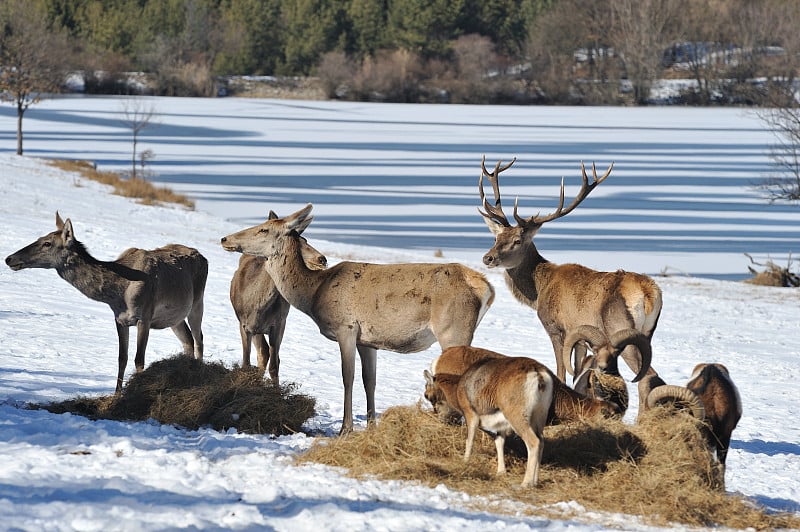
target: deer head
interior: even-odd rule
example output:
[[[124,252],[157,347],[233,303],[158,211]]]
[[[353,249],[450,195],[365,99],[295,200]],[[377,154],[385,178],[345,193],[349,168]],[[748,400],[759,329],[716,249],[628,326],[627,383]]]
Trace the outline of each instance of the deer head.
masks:
[[[479,191],[484,211],[478,209],[485,222],[495,237],[495,245],[483,256],[483,262],[489,267],[515,268],[529,255],[533,238],[541,227],[548,222],[565,216],[571,212],[601,183],[609,176],[613,168],[613,162],[602,176],[598,177],[594,163],[592,165],[593,180],[590,184],[584,164],[581,162],[582,182],[580,190],[570,205],[564,208],[565,194],[564,178],[562,178],[558,208],[550,214],[543,216],[539,214],[525,218],[521,217],[518,212],[518,199],[515,199],[513,214],[516,225],[512,226],[502,208],[499,187],[499,174],[512,166],[517,158],[505,165],[499,160],[491,173],[486,169],[484,155],[481,165],[481,175],[479,181]],[[495,205],[491,205],[485,196],[482,182],[485,176],[492,185]]]
[[[70,219],[63,221],[58,212],[56,212],[56,230],[41,237],[32,243],[6,258],[6,263],[11,269],[16,271],[26,268],[59,268],[65,265],[70,255],[70,249],[76,245],[73,227]]]

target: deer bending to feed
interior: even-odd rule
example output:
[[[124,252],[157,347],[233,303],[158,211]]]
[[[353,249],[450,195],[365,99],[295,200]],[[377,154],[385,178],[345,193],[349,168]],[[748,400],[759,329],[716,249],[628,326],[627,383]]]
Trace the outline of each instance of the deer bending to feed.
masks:
[[[682,402],[687,404],[692,415],[705,422],[704,434],[711,450],[715,452],[724,476],[725,463],[732,433],[742,415],[742,405],[740,395],[725,366],[718,363],[702,363],[695,366],[689,381],[685,387],[670,385],[663,385],[654,388],[647,398],[647,406],[651,408],[663,403],[672,402]]]
[[[529,358],[500,356],[484,359],[470,366],[463,375],[441,374],[432,377],[435,385],[441,390],[447,402],[463,414],[468,431],[464,458],[465,462],[470,458],[477,428],[493,433],[497,455],[497,475],[505,473],[504,446],[505,438],[516,432],[526,445],[528,460],[522,486],[526,487],[537,483],[543,447],[543,432],[553,400],[554,387],[557,380],[549,370],[537,361]]]
[[[439,385],[436,376],[441,375],[452,375],[461,376],[472,366],[486,360],[511,357],[489,350],[470,346],[455,346],[444,350],[431,366],[431,372],[424,370],[426,384],[424,396],[432,405],[435,413],[445,422],[452,422],[464,414],[454,403],[448,402],[446,395]],[[619,404],[604,398],[597,398],[573,390],[553,375],[553,398],[548,413],[546,423],[550,425],[574,421],[600,415],[607,418],[621,417],[624,411]]]
[[[222,238],[221,243],[224,249],[264,257],[266,270],[273,279],[280,294],[292,305],[313,319],[324,336],[338,343],[341,355],[344,390],[344,413],[341,434],[352,431],[352,393],[356,351],[361,355],[362,377],[366,393],[368,421],[375,419],[374,398],[377,350],[382,349],[403,353],[416,352],[429,348],[436,340],[444,348],[454,345],[470,345],[477,326],[494,299],[494,290],[483,275],[460,264],[377,264],[343,261],[328,269],[315,271],[308,268],[302,259],[300,235],[311,222],[312,204],[284,218],[270,219],[261,224]]]
[[[573,383],[574,389],[583,394],[611,401],[626,410],[628,405],[628,395],[624,382],[619,375],[617,358],[628,345],[636,346],[635,356],[637,357],[632,368],[649,367],[652,354],[649,338],[636,329],[622,329],[615,332],[610,338],[599,328],[588,325],[583,325],[568,332],[564,341],[562,360],[567,372],[574,376]],[[583,342],[589,346],[593,354],[589,355],[584,353],[582,359],[578,359],[579,347]],[[570,358],[574,351],[575,355],[574,365]],[[650,382],[649,376],[644,382]],[[639,369],[633,369],[638,373]]]
[[[536,310],[540,320],[550,338],[555,353],[558,378],[564,380],[566,375],[562,355],[564,338],[567,332],[583,325],[593,325],[610,337],[618,330],[633,328],[639,330],[650,340],[656,327],[662,305],[661,291],[655,282],[645,275],[618,270],[614,272],[600,272],[578,264],[555,264],[540,256],[533,239],[544,224],[569,214],[601,183],[611,174],[613,163],[600,178],[592,164],[593,179],[591,183],[581,162],[582,185],[574,200],[564,208],[564,182],[562,178],[559,204],[555,211],[547,215],[537,215],[524,218],[518,214],[518,205],[515,200],[513,216],[517,224],[512,226],[502,209],[499,187],[499,174],[512,166],[516,159],[505,165],[500,160],[491,173],[485,167],[485,156],[482,161],[479,189],[483,210],[478,209],[495,238],[494,246],[482,257],[486,266],[504,268],[506,281],[511,291],[518,300]],[[635,346],[628,346],[622,353],[623,358],[636,374],[633,382],[640,382],[640,406],[643,402],[641,380],[652,371],[648,363],[639,365]],[[483,188],[484,176],[492,184],[495,202],[493,206],[486,199]]]
[[[243,254],[240,259],[238,268],[234,274],[230,286],[230,300],[239,323],[239,328],[242,344],[242,367],[250,367],[251,345],[255,346],[258,359],[258,368],[262,371],[269,370],[270,377],[274,384],[279,384],[280,347],[284,333],[290,306],[277,290],[274,281],[266,271],[264,258]],[[301,237],[301,250],[304,262],[310,269],[324,269],[327,265],[326,257],[310,245]],[[279,218],[270,210],[269,219]],[[270,338],[268,343],[265,334]]]
[[[201,360],[203,356],[203,340],[201,326],[203,311],[203,298],[208,269],[207,261],[197,250],[181,245],[173,244],[153,250],[131,248],[125,251],[113,262],[100,261],[90,255],[83,244],[76,239],[70,218],[65,221],[56,213],[56,231],[51,232],[6,258],[6,264],[13,270],[28,268],[52,268],[64,279],[89,298],[108,304],[114,313],[119,343],[119,366],[115,392],[120,393],[128,357],[129,327],[137,326],[136,371],[143,371],[150,329],[171,328],[182,344],[184,354]]]

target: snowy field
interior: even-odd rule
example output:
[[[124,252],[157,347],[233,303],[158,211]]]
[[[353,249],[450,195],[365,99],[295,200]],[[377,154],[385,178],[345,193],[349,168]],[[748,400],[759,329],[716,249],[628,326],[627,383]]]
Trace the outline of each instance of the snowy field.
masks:
[[[151,248],[175,241],[197,247],[210,262],[204,325],[207,359],[233,365],[241,356],[236,320],[228,299],[228,287],[239,257],[221,249],[219,237],[263,220],[270,208],[285,215],[312,201],[315,220],[305,234],[333,263],[343,258],[381,262],[456,260],[485,272],[497,291],[497,299],[476,332],[475,345],[519,356],[531,356],[555,368],[550,344],[533,311],[512,299],[499,272],[484,269],[479,259],[493,241],[476,210],[480,157],[519,161],[501,179],[507,206],[518,196],[522,215],[554,210],[561,176],[566,176],[568,198],[576,188],[580,161],[595,162],[601,172],[614,160],[614,172],[574,213],[545,227],[535,241],[543,255],[556,262],[578,261],[596,268],[678,273],[657,279],[664,293],[664,309],[653,341],[653,365],[669,383],[684,384],[695,362],[724,362],[740,389],[745,408],[728,457],[727,489],[773,509],[800,512],[800,428],[797,423],[800,291],[755,287],[725,280],[746,275],[746,253],[784,263],[800,242],[800,211],[797,206],[767,205],[752,188],[768,171],[767,145],[773,140],[754,117],[740,110],[719,109],[414,106],[233,99],[154,99],[160,125],[147,130],[139,147],[156,153],[150,167],[164,183],[197,199],[197,211],[145,206],[108,194],[106,188],[39,164],[34,157],[91,159],[102,169],[126,169],[130,158],[130,132],[122,125],[120,100],[71,98],[41,102],[25,114],[25,158],[14,156],[15,109],[0,106],[0,254],[4,257],[53,229],[56,210],[72,220],[78,237],[98,259],[111,260],[129,246]],[[20,409],[21,404],[112,393],[116,371],[116,336],[109,307],[86,298],[49,270],[14,271],[0,267],[0,456],[0,528],[34,530],[274,529],[279,530],[590,530],[643,528],[628,516],[588,512],[564,521],[471,511],[472,498],[442,487],[432,489],[409,483],[353,480],[333,469],[316,465],[293,466],[292,456],[312,444],[307,436],[272,437],[180,430],[151,423],[90,422],[81,417]],[[335,435],[342,416],[342,389],[337,345],[321,337],[311,319],[293,310],[283,346],[281,376],[318,400],[318,413],[308,428]],[[422,372],[439,351],[436,346],[411,356],[379,352],[377,410],[417,403],[423,391]],[[147,363],[176,353],[180,346],[170,331],[151,332]],[[365,425],[364,389],[356,382],[354,408],[359,429]],[[626,421],[636,417],[635,386],[628,386],[634,397]]]

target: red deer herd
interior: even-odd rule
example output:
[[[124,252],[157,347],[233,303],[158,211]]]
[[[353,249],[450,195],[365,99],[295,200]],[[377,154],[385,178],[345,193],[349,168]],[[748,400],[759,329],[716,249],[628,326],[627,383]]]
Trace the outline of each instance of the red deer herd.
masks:
[[[622,417],[628,404],[627,388],[617,366],[620,355],[638,382],[639,412],[664,403],[678,403],[703,421],[709,446],[723,469],[731,434],[741,414],[741,400],[726,368],[720,364],[699,364],[686,387],[667,385],[651,366],[651,341],[662,307],[662,292],[650,276],[623,271],[600,272],[578,264],[553,264],[540,254],[533,239],[543,225],[571,213],[612,173],[613,164],[599,177],[593,164],[591,180],[581,162],[581,189],[566,207],[563,178],[557,208],[550,214],[521,217],[515,200],[511,224],[501,204],[499,176],[516,162],[498,162],[490,173],[483,158],[478,185],[483,218],[496,240],[482,260],[488,268],[501,268],[510,291],[516,299],[534,309],[553,346],[556,373],[532,358],[507,356],[471,345],[476,329],[494,300],[495,290],[483,274],[458,263],[378,264],[344,261],[327,268],[327,259],[301,236],[311,222],[311,204],[281,219],[271,211],[265,222],[221,238],[224,250],[243,253],[230,285],[230,299],[240,326],[243,367],[250,365],[251,344],[256,346],[259,368],[278,384],[279,353],[290,305],[311,317],[325,337],[339,344],[344,392],[344,413],[340,435],[353,431],[352,399],[356,353],[360,356],[369,423],[374,423],[377,349],[403,353],[423,351],[438,341],[442,353],[424,373],[426,398],[443,421],[465,420],[468,431],[464,460],[469,458],[477,428],[495,434],[499,474],[505,471],[503,443],[508,434],[517,433],[528,448],[528,465],[522,486],[536,485],[546,424],[565,423],[589,416]],[[185,355],[203,359],[202,315],[208,263],[196,249],[174,244],[153,250],[130,248],[110,263],[93,258],[75,235],[71,221],[56,214],[56,230],[5,258],[10,269],[51,268],[85,295],[112,307],[119,341],[116,394],[121,392],[128,355],[129,327],[137,326],[136,372],[142,371],[150,329],[171,328],[181,342]],[[493,203],[484,194],[484,178],[492,185]],[[572,388],[565,384],[567,371],[573,376]]]

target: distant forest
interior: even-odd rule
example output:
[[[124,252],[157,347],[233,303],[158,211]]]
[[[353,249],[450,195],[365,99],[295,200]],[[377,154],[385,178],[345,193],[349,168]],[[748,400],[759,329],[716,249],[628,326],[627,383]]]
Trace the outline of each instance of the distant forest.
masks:
[[[7,20],[20,10],[36,12],[49,33],[64,36],[63,64],[84,75],[86,92],[121,93],[138,90],[128,82],[131,72],[146,73],[150,92],[165,95],[215,95],[224,89],[230,76],[313,76],[329,98],[409,102],[611,104],[646,104],[655,81],[670,77],[690,80],[679,103],[702,105],[723,104],[760,105],[791,89],[796,80],[800,58],[800,10],[795,0],[195,0],[0,0],[0,30],[10,31]]]

